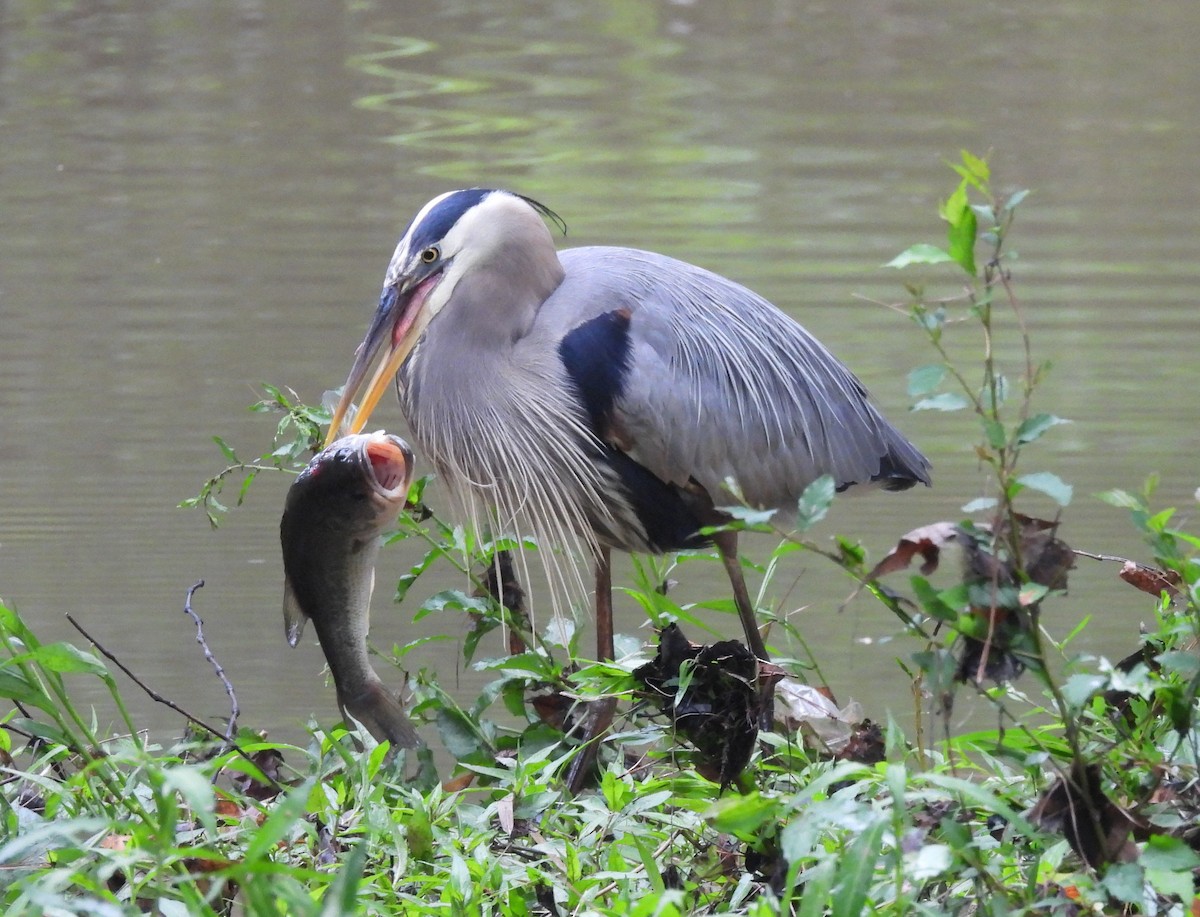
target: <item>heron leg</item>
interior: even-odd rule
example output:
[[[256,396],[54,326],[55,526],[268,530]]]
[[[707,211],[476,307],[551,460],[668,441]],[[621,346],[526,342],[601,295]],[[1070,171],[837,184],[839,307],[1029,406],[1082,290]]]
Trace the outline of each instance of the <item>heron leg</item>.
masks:
[[[616,703],[616,697],[607,697],[593,703],[584,737],[584,745],[573,761],[567,775],[567,786],[570,794],[578,794],[592,771],[603,735],[607,732],[614,718]],[[595,618],[597,637],[597,656],[600,661],[611,661],[615,654],[612,614],[611,569],[611,551],[606,547],[601,547],[596,561]]]
[[[757,625],[754,609],[749,596],[737,554],[737,533],[732,531],[723,531],[713,535],[713,540],[719,552],[732,587],[735,603],[744,631],[748,647],[760,661],[769,661],[770,658]]]
[[[615,657],[614,634],[612,610],[611,550],[606,547],[600,547],[596,565],[595,589],[597,649],[598,660],[610,661]]]
[[[733,531],[720,531],[713,536],[713,540],[720,554],[732,588],[735,604],[744,630],[747,646],[760,662],[769,662],[770,658],[757,625],[753,604],[750,599],[738,558],[737,543],[737,533]],[[773,688],[762,689],[759,700],[760,728],[770,730],[773,725]]]

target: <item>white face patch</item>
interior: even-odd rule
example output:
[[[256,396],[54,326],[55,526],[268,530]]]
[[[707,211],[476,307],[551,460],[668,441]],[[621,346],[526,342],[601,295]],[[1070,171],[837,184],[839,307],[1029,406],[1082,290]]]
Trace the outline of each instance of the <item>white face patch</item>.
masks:
[[[411,260],[420,253],[411,250],[414,237],[420,234],[423,225],[429,214],[450,197],[463,192],[452,191],[441,194],[429,201],[412,219],[407,230],[398,242],[385,276],[385,286],[392,286],[409,271]]]
[[[388,271],[388,283],[395,283],[417,271],[422,252],[435,245],[439,250],[441,259],[447,263],[435,289],[431,291],[424,307],[432,315],[438,314],[450,299],[459,280],[484,263],[497,257],[504,257],[503,252],[515,240],[528,239],[531,234],[544,234],[547,246],[554,247],[549,232],[537,211],[524,199],[504,191],[472,190],[447,193],[433,199],[420,211],[399,244]]]

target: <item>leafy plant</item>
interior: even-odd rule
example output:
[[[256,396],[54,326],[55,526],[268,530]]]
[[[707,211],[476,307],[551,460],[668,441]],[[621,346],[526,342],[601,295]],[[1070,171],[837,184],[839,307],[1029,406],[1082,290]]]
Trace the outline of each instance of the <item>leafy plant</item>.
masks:
[[[538,631],[528,622],[508,560],[535,545],[475,534],[437,518],[424,503],[425,480],[415,484],[394,537],[424,546],[395,593],[416,615],[462,614],[471,622],[463,655],[492,679],[475,698],[463,702],[426,671],[412,676],[413,714],[434,727],[456,765],[439,783],[428,751],[409,762],[346,727],[311,724],[307,747],[271,742],[243,728],[228,741],[218,729],[159,748],[136,730],[110,668],[126,668],[103,648],[41,642],[16,611],[0,602],[0,695],[12,700],[1,731],[0,898],[8,914],[470,914],[743,915],[968,914],[1190,913],[1200,858],[1197,697],[1200,686],[1200,542],[1169,509],[1154,508],[1154,480],[1139,493],[1111,490],[1099,498],[1126,513],[1148,543],[1147,561],[1122,560],[1113,605],[1142,601],[1154,619],[1126,659],[1062,659],[1074,633],[1053,637],[1041,607],[1053,603],[1075,558],[1113,559],[1067,548],[1057,536],[1058,519],[1040,520],[1024,510],[1034,500],[1067,513],[1075,494],[1031,449],[1065,420],[1039,408],[1050,366],[1037,360],[1015,286],[1009,241],[1024,192],[997,196],[986,161],[965,152],[953,166],[958,182],[938,211],[947,228],[945,246],[911,246],[891,266],[953,275],[958,294],[937,299],[913,282],[898,309],[921,329],[936,358],[908,376],[915,408],[965,417],[985,483],[957,520],[936,521],[908,533],[877,563],[849,537],[818,544],[811,529],[835,499],[831,480],[817,481],[800,500],[800,522],[759,569],[764,606],[777,568],[798,550],[824,558],[897,615],[910,639],[901,662],[920,705],[915,737],[842,711],[823,691],[819,654],[785,618],[763,611],[808,657],[778,672],[781,730],[760,735],[739,778],[707,780],[703,761],[672,726],[682,706],[712,702],[696,685],[721,650],[691,647],[677,631],[701,620],[662,585],[694,564],[716,562],[703,552],[640,561],[629,594],[661,629],[674,628],[685,661],[660,681],[660,714],[650,714],[633,671],[647,656],[603,665],[578,658],[573,621]],[[270,385],[255,410],[277,414],[271,447],[251,462],[217,438],[226,465],[187,503],[220,520],[222,488],[238,480],[238,503],[261,472],[295,473],[317,446],[327,414]],[[579,702],[617,697],[622,708],[590,790],[571,797],[562,778],[579,752],[571,733]],[[97,679],[114,700],[126,735],[111,739],[75,707],[73,679]],[[949,736],[937,723],[962,690],[975,691],[996,709],[996,728]],[[961,581],[940,589],[929,578],[951,545],[967,557]],[[473,577],[467,590],[427,588],[427,573],[442,566]],[[507,653],[485,659],[481,654],[496,632],[508,633]],[[734,525],[768,530],[770,518],[747,510]],[[393,649],[399,666],[413,645]],[[922,571],[894,585],[918,561]]]

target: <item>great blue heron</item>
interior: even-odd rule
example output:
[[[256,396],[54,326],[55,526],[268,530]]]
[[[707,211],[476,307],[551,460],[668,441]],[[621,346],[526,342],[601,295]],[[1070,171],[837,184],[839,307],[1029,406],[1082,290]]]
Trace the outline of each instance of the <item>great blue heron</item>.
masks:
[[[379,306],[357,354],[331,423],[330,440],[336,438],[353,399],[364,393],[350,430],[361,431],[393,375],[420,456],[428,460],[469,521],[478,524],[487,512],[500,527],[595,558],[598,655],[612,658],[610,550],[661,553],[715,543],[729,576],[748,645],[759,659],[768,659],[738,562],[736,535],[728,531],[706,538],[698,530],[727,521],[718,508],[739,502],[777,509],[785,520],[806,485],[828,473],[840,488],[873,484],[894,491],[929,482],[929,462],[872,405],[862,384],[807,331],[762,297],[720,275],[662,255],[618,247],[586,247],[557,251],[545,219],[561,220],[532,199],[501,190],[469,189],[439,195],[420,209],[400,239],[386,274]],[[551,588],[558,595],[587,593],[575,564],[543,547]]]

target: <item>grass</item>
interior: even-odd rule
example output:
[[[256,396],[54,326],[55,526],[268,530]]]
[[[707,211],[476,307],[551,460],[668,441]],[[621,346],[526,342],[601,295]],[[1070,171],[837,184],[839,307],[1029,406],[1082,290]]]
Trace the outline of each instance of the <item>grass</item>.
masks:
[[[838,721],[823,705],[820,686],[790,677],[789,729],[760,736],[748,767],[725,788],[703,777],[705,763],[645,701],[631,667],[579,660],[570,628],[538,635],[485,592],[422,594],[422,575],[439,564],[484,571],[495,550],[521,550],[523,545],[483,542],[427,512],[419,483],[395,539],[420,539],[427,551],[398,588],[418,616],[450,607],[471,613],[477,622],[463,649],[474,660],[483,636],[505,625],[522,639],[509,656],[474,661],[494,679],[467,704],[421,672],[410,681],[415,715],[432,725],[457,765],[453,774],[436,774],[429,751],[394,758],[364,734],[314,725],[306,746],[266,742],[245,726],[229,733],[191,720],[196,731],[171,748],[150,744],[127,713],[115,675],[121,660],[91,642],[42,644],[14,609],[0,602],[0,695],[11,702],[0,732],[3,773],[0,897],[7,914],[468,914],[743,915],[1197,913],[1198,823],[1196,698],[1200,682],[1200,538],[1174,525],[1173,511],[1154,506],[1154,487],[1098,495],[1145,536],[1146,558],[1125,565],[1111,603],[1155,612],[1141,646],[1125,660],[1079,659],[1061,672],[1047,664],[1074,635],[1051,635],[1040,612],[1064,588],[1074,554],[1057,538],[1057,520],[1033,520],[1021,513],[1022,495],[1036,489],[1070,511],[1072,488],[1038,463],[1037,443],[1065,420],[1035,408],[1050,367],[1037,362],[1009,268],[1008,240],[1023,193],[995,198],[986,162],[965,153],[954,167],[959,181],[938,212],[947,225],[946,246],[915,245],[892,262],[898,268],[951,273],[962,294],[938,300],[913,283],[896,307],[927,337],[935,360],[911,373],[908,387],[918,409],[960,412],[992,489],[955,519],[906,534],[887,558],[872,564],[852,538],[817,545],[805,533],[834,499],[829,481],[816,482],[801,501],[800,530],[783,534],[765,569],[801,550],[847,571],[903,622],[910,645],[901,664],[923,704],[914,736],[894,725]],[[257,474],[295,471],[319,440],[324,413],[270,387],[258,410],[276,412],[275,446],[251,462],[218,439],[228,464],[190,503],[219,520],[223,488],[237,484],[239,502]],[[622,709],[591,788],[573,797],[564,790],[564,773],[580,750],[560,729],[564,699],[617,697]],[[995,707],[998,728],[950,737],[938,725],[955,694],[974,691]],[[98,679],[115,700],[123,738],[85,718],[72,698],[67,679]],[[664,568],[645,563],[634,595],[657,625],[689,620],[689,612],[655,589]],[[951,544],[967,558],[961,583],[939,591],[927,578]],[[683,668],[674,703],[681,703],[695,671]],[[950,359],[951,347],[977,351],[970,366]],[[770,520],[746,512],[739,525],[769,528]],[[1020,355],[1014,368],[1001,365],[999,344]]]

